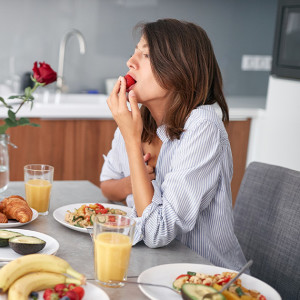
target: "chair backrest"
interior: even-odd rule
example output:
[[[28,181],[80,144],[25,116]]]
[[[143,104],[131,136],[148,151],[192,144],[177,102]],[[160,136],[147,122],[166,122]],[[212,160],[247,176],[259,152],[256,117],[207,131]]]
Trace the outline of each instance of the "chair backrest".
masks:
[[[293,300],[300,299],[300,172],[277,166],[256,162],[252,162],[247,168],[241,184],[234,208],[235,232],[243,250],[247,260],[252,259],[254,260],[251,270],[251,275],[262,280],[277,290],[283,300]]]

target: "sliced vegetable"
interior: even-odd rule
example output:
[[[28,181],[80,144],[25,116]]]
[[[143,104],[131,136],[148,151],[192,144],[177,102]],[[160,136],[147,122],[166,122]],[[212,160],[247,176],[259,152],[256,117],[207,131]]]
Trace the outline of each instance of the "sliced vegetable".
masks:
[[[188,271],[187,274],[191,276],[196,276],[196,272],[192,272]]]
[[[208,293],[212,293],[217,292],[217,290],[211,287],[204,285],[190,283],[187,283],[183,284],[181,289],[182,297],[185,300],[202,300],[204,295]],[[213,298],[213,300],[226,300],[226,298],[221,294],[216,294]]]
[[[6,230],[0,230],[0,247],[4,247],[9,245],[9,239],[17,236],[22,236],[23,234],[17,232]]]
[[[181,290],[182,286],[182,285],[186,283],[186,281],[188,281],[190,277],[190,275],[184,274],[179,276],[178,276],[176,280],[173,283],[173,288],[176,290]]]
[[[225,296],[227,300],[241,300],[240,297],[226,290],[222,292],[222,296],[223,295]],[[218,290],[222,289],[222,286],[217,284],[214,284],[213,287],[214,289]]]
[[[238,295],[240,298],[243,294],[244,296],[244,293],[241,288],[242,287],[237,287],[235,290],[235,291]]]
[[[217,284],[222,285],[223,285],[230,281],[231,277],[229,274],[228,276],[227,276],[224,278],[220,279],[217,283]]]

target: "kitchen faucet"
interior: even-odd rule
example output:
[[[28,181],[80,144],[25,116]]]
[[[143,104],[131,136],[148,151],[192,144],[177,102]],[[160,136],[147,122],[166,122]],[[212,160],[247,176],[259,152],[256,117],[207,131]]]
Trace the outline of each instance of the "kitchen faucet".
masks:
[[[65,91],[64,90],[63,78],[64,60],[66,46],[67,42],[72,35],[76,36],[79,42],[80,53],[83,54],[85,53],[86,44],[82,33],[76,29],[74,29],[65,34],[60,43],[59,56],[59,60],[57,78],[57,90],[61,92]]]

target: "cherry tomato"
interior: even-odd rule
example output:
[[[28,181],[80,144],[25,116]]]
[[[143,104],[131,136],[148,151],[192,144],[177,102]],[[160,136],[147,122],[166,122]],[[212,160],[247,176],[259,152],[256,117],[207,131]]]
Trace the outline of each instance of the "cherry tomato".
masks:
[[[104,208],[99,210],[101,214],[107,214],[108,210],[107,208]]]
[[[83,297],[85,293],[84,289],[80,286],[77,286],[73,289],[71,290],[74,291],[78,294],[79,298],[79,300],[81,300]]]
[[[108,216],[108,222],[115,222],[116,221],[115,216]]]
[[[188,276],[189,279],[191,276],[187,274],[181,274],[183,275],[179,275],[176,279],[176,280],[182,277]]]
[[[105,207],[99,203],[96,203],[97,206],[101,209],[103,209]]]

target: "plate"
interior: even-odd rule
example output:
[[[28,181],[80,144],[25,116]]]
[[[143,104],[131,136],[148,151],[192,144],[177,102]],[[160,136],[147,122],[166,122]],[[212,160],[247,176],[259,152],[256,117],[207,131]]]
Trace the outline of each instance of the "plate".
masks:
[[[21,223],[15,220],[8,220],[8,223],[0,223],[0,229],[3,228],[7,228],[18,227],[28,224],[33,221],[38,217],[38,213],[35,209],[31,208],[31,209],[33,213],[32,219],[29,221],[25,223]]]
[[[154,267],[148,269],[141,273],[138,278],[137,282],[154,283],[164,285],[171,287],[173,282],[178,275],[184,274],[188,271],[210,274],[217,274],[226,271],[232,272],[236,272],[229,269],[208,265],[196,264],[177,263],[179,264],[169,264],[161,265]],[[277,291],[267,284],[262,281],[251,276],[243,273],[240,277],[242,281],[242,285],[249,289],[254,289],[260,292],[268,299],[277,300],[281,300],[281,298]],[[175,293],[170,290],[163,288],[139,285],[140,289],[149,299],[156,300],[166,299],[175,300],[182,300],[181,296]]]
[[[103,300],[109,300],[109,298],[107,294],[99,287],[90,283],[88,283],[84,286],[83,287],[85,291],[85,294],[82,300],[88,300],[92,299]],[[45,291],[42,291],[37,294],[39,295],[38,300],[43,300],[43,292]],[[0,300],[7,300],[7,294],[1,295],[0,296]]]
[[[71,229],[81,232],[88,233],[88,231],[84,228],[77,227],[65,221],[65,214],[66,214],[68,210],[72,212],[76,209],[80,208],[81,205],[86,205],[93,204],[95,203],[75,203],[77,204],[72,204],[68,205],[58,208],[53,212],[53,216],[55,220],[59,222],[61,224]],[[105,207],[107,207],[115,209],[119,209],[124,211],[128,214],[127,215],[131,213],[132,209],[126,206],[118,205],[107,203],[99,203]]]
[[[40,251],[37,253],[48,254],[56,254],[57,251],[59,247],[59,243],[55,239],[48,235],[38,232],[29,230],[19,229],[6,229],[21,233],[24,235],[33,236],[41,239],[47,242],[44,248]],[[6,247],[0,247],[0,261],[10,261],[22,256],[14,251],[8,246]]]

